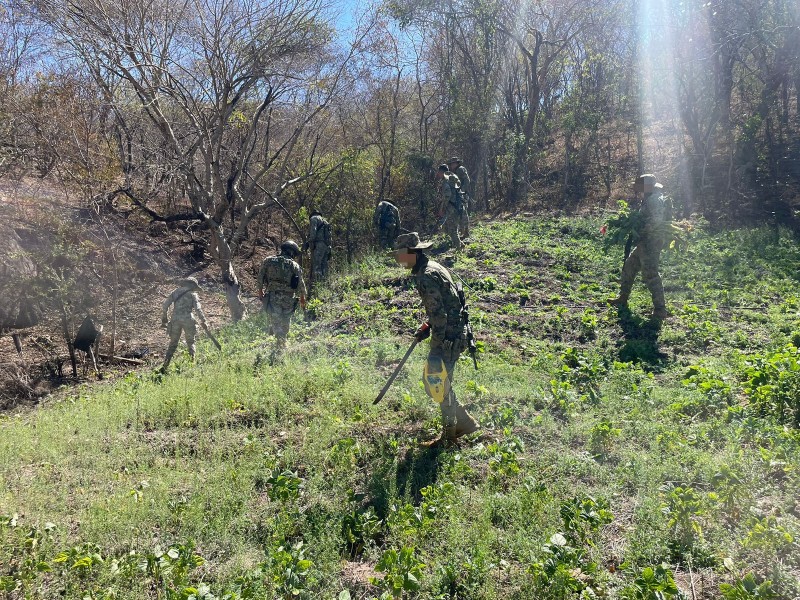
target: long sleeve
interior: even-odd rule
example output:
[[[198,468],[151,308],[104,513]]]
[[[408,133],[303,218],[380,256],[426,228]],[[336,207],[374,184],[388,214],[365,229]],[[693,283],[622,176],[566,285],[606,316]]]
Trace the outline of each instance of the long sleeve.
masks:
[[[193,311],[197,313],[199,320],[201,324],[205,325],[207,321],[206,317],[202,309],[202,307],[197,294],[193,294],[193,308],[192,306]]]
[[[173,291],[165,300],[162,305],[162,322],[166,322],[168,317],[168,311],[170,306],[172,305],[175,292]]]

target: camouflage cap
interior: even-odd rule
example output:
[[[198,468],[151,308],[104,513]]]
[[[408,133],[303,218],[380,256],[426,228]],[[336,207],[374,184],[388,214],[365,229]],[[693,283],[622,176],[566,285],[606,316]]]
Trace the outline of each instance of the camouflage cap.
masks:
[[[432,246],[432,242],[421,242],[418,232],[409,232],[399,235],[395,240],[393,246],[394,250],[408,249],[411,250],[421,250],[429,248]]]
[[[184,287],[192,289],[199,291],[203,291],[199,284],[198,280],[194,277],[186,277],[188,278],[181,279],[177,282],[180,287]]]
[[[292,240],[286,240],[281,244],[280,248],[282,252],[289,254],[292,256],[298,256],[301,252],[300,248],[297,243]]]
[[[448,164],[458,163],[459,165],[463,162],[460,158],[456,157],[451,157],[448,162]]]

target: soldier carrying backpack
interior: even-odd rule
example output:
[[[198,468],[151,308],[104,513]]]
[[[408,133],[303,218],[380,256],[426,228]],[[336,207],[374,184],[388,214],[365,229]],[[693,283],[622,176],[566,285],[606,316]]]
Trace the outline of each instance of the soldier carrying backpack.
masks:
[[[276,353],[282,351],[285,347],[290,325],[290,320],[296,309],[298,304],[305,310],[307,292],[300,265],[295,260],[300,254],[300,248],[293,240],[287,240],[281,245],[279,254],[265,259],[261,267],[258,280],[259,288],[259,296],[262,300],[262,307],[269,319],[271,331],[276,337]]]

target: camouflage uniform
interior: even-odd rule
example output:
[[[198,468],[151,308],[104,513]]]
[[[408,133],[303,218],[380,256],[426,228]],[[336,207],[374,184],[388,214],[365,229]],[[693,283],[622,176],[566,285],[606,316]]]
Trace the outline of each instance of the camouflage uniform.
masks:
[[[461,354],[467,347],[467,331],[462,315],[462,307],[458,293],[458,289],[447,269],[418,250],[416,263],[412,270],[430,325],[430,348],[427,360],[431,363],[443,362],[449,377],[449,393],[440,406],[443,426],[443,441],[452,441],[461,435],[475,431],[478,427],[477,423],[458,401],[452,386],[455,366]],[[419,239],[416,233],[402,234],[395,242],[395,249],[407,248],[415,240]],[[422,244],[423,249],[430,244]]]
[[[464,245],[459,234],[468,232],[468,215],[464,203],[464,199],[461,190],[459,178],[453,173],[447,171],[443,177],[441,185],[441,191],[443,198],[444,228],[450,237],[452,247],[460,250]]]
[[[391,248],[395,239],[400,233],[401,222],[398,208],[390,202],[382,201],[376,206],[373,223],[378,232],[379,243],[381,247],[386,249]]]
[[[463,224],[464,237],[469,236],[469,212],[473,209],[474,192],[471,179],[466,168],[457,157],[452,157],[449,164],[458,164],[458,167],[453,171],[459,179],[463,196],[464,209],[466,216]]]
[[[621,289],[619,297],[613,300],[612,304],[621,305],[627,304],[636,276],[641,271],[643,281],[651,293],[653,304],[653,315],[662,317],[667,315],[663,285],[658,269],[660,260],[660,256],[664,240],[660,232],[665,216],[665,202],[661,192],[661,186],[656,184],[653,191],[645,193],[640,212],[642,219],[642,225],[639,231],[635,247],[625,261],[621,275]],[[652,177],[654,182],[655,178],[650,174],[641,177]]]
[[[298,297],[305,298],[307,292],[300,266],[283,251],[279,255],[267,258],[263,263],[260,270],[258,281],[260,290],[265,290],[262,306],[269,318],[272,333],[277,337],[277,348],[284,348],[289,330],[291,318],[298,305]]]
[[[201,324],[205,326],[206,318],[202,310],[197,292],[200,288],[195,278],[187,278],[182,284],[169,295],[162,305],[162,326],[166,327],[170,339],[163,365],[164,370],[169,365],[179,343],[181,334],[183,331],[190,357],[194,358],[195,354],[196,320],[192,313],[196,313]],[[174,308],[171,321],[167,324],[167,318],[169,307],[174,304]]]
[[[310,217],[310,226],[308,242],[311,250],[312,272],[313,281],[317,281],[325,278],[328,273],[328,263],[331,253],[331,225],[320,214],[316,213]]]

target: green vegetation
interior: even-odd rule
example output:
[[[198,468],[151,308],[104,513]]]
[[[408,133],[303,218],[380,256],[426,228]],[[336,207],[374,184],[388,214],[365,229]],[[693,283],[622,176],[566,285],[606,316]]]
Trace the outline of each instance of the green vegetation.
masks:
[[[12,598],[282,598],[626,598],[796,598],[800,593],[798,376],[798,245],[785,231],[762,228],[712,234],[695,227],[686,251],[666,253],[662,264],[671,318],[662,325],[646,320],[651,307],[645,287],[637,283],[629,312],[612,311],[602,301],[615,293],[621,262],[620,249],[604,254],[600,219],[521,220],[477,226],[466,253],[437,257],[464,279],[480,351],[478,373],[465,354],[456,374],[456,393],[483,424],[483,432],[453,449],[440,451],[417,444],[438,434],[438,411],[420,385],[424,350],[415,353],[381,405],[371,403],[425,314],[404,271],[377,254],[335,277],[313,305],[313,320],[296,322],[285,361],[270,367],[255,360],[263,347],[263,325],[257,317],[220,332],[223,353],[202,347],[196,365],[180,358],[168,376],[137,372],[114,384],[65,393],[35,411],[2,415],[0,435],[0,595]]]

